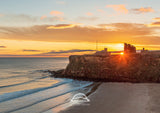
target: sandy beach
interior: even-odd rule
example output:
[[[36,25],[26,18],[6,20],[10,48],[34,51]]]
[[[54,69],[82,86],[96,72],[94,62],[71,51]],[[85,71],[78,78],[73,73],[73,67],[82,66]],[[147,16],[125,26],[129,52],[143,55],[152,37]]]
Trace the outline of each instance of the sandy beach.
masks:
[[[97,90],[88,97],[90,100],[90,101],[89,105],[82,104],[78,105],[74,105],[65,110],[60,112],[61,113],[159,113],[160,111],[159,102],[160,104],[160,84],[149,84],[145,83],[141,84],[121,83],[102,83]]]

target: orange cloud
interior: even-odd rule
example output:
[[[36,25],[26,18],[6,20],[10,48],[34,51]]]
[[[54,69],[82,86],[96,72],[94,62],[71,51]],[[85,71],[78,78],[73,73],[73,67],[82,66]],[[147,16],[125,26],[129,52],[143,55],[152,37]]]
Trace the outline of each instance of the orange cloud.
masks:
[[[153,22],[147,25],[149,27],[160,27],[160,17],[157,17],[152,19],[156,21],[157,22]]]
[[[42,15],[40,19],[42,20],[48,17],[44,15],[43,17]]]
[[[160,27],[160,21],[156,22],[154,22],[148,25],[148,27]]]
[[[47,29],[62,29],[71,28],[77,25],[71,24],[60,24],[56,25],[47,27]]]
[[[59,11],[51,11],[50,14],[56,16],[60,16],[64,15],[64,13]]]
[[[146,8],[142,7],[138,9],[133,9],[130,11],[140,14],[140,13],[144,13],[155,12],[153,11],[155,10],[150,7],[144,7]]]
[[[94,14],[90,12],[87,12],[86,15],[88,16],[92,16]]]
[[[158,21],[160,21],[160,17],[155,17],[157,18],[153,18],[153,20]]]
[[[0,46],[0,48],[6,48],[6,46]]]
[[[111,8],[115,10],[116,12],[121,13],[127,14],[128,12],[128,10],[125,5],[121,4],[122,5],[106,5],[107,8]]]
[[[112,27],[112,28],[107,27],[109,28],[91,27],[86,27],[76,26],[68,24],[64,25],[63,24],[57,25],[51,26],[53,25],[43,25],[28,27],[18,27],[20,28],[12,27],[0,27],[0,35],[0,39],[5,39],[24,40],[40,41],[53,42],[94,42],[95,40],[99,40],[104,43],[119,43],[123,42],[139,44],[156,44],[156,45],[160,44],[160,36],[155,36],[155,29],[151,27],[147,27],[147,26],[143,24],[127,23],[116,23],[114,24],[105,24]],[[111,30],[114,28],[116,30]]]

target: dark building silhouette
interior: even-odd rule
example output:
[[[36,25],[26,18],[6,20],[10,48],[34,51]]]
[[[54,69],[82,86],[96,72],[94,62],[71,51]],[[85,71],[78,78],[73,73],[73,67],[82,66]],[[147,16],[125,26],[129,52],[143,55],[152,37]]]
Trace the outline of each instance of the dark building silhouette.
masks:
[[[147,51],[144,47],[141,51],[141,53],[148,53],[148,49]]]
[[[105,56],[109,56],[110,54],[110,52],[108,52],[107,48],[103,48],[105,49],[101,51],[98,51],[94,54],[96,55]]]
[[[127,53],[136,53],[136,47],[130,44],[124,43],[124,52]]]

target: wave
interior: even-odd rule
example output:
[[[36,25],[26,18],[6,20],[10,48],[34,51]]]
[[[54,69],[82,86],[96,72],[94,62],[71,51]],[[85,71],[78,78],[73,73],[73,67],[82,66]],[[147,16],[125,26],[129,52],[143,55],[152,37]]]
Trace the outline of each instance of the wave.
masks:
[[[34,93],[39,92],[43,90],[44,90],[56,87],[67,83],[72,82],[72,80],[68,80],[68,81],[57,83],[52,86],[40,88],[33,89],[20,91],[9,93],[5,93],[7,94],[0,95],[0,102],[2,102],[17,98],[27,95]]]
[[[29,75],[34,74],[38,72],[39,73],[48,73],[49,74],[49,72],[48,71],[50,70],[35,70],[30,72],[28,73],[30,74],[24,75],[19,75],[8,77],[6,77],[0,78],[1,80],[5,79],[9,79],[13,78],[22,77]],[[3,88],[16,86],[25,84],[33,82],[37,80],[38,79],[43,79],[48,77],[49,76],[44,76],[42,77],[38,77],[33,80],[32,80],[25,82],[16,84],[12,84],[3,86],[0,86],[0,88]]]
[[[34,74],[39,73],[44,74],[42,73],[46,73],[50,74],[48,73],[50,70],[45,69],[47,70],[37,70],[29,71],[25,74],[21,74],[25,72],[11,72],[11,76],[13,74],[17,74],[19,75],[5,77],[0,77],[0,79],[7,79],[21,77],[25,77],[29,75],[33,75]],[[34,75],[34,76],[35,76],[36,75]]]
[[[24,75],[18,75],[6,77],[0,77],[1,81],[3,79],[7,79],[19,77],[23,77],[27,75],[26,74]]]
[[[0,88],[3,88],[16,86],[25,84],[33,82],[39,79],[43,79],[48,77],[46,75],[45,77],[41,77],[36,79],[25,82],[21,83],[8,85],[4,86],[0,86]]]
[[[63,106],[64,108],[64,109],[69,107],[73,105],[73,104],[70,103],[70,98],[66,99],[63,103],[58,104],[54,106],[52,106],[42,110],[40,113],[47,113],[51,111],[52,112],[54,112],[54,109],[60,109],[58,107],[62,108]],[[88,88],[87,89],[84,93],[87,97],[91,94],[96,91],[99,86],[100,85],[102,84],[100,83],[94,83],[84,88]]]
[[[24,109],[28,107],[32,106],[41,102],[46,101],[50,99],[56,98],[57,97],[62,96],[66,94],[70,93],[74,91],[79,90],[88,86],[94,83],[88,83],[84,85],[83,86],[77,87],[73,89],[66,91],[63,93],[56,95],[43,99],[36,101],[30,104],[24,106],[20,108],[17,108],[10,110],[4,112],[14,112],[18,110]]]

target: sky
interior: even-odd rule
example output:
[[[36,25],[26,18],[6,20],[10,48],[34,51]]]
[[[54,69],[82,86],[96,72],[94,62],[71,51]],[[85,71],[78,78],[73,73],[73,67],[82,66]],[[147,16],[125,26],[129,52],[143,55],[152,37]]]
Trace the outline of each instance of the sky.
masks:
[[[102,50],[104,48],[108,48],[109,51],[119,51],[123,50],[123,42],[130,43],[136,46],[138,50],[142,49],[144,47],[150,50],[160,50],[160,10],[159,6],[160,2],[159,0],[82,0],[26,0],[0,0],[0,57],[56,57],[63,57],[74,54],[83,54],[94,53],[96,49],[96,42],[98,42],[98,50]]]

